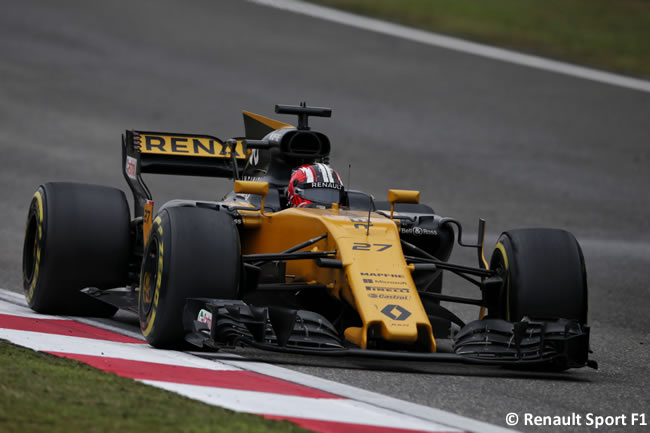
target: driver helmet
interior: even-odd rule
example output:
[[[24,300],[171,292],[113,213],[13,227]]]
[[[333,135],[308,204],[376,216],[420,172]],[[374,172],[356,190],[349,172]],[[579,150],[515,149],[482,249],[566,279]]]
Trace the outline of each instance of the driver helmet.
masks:
[[[304,165],[295,170],[292,175],[289,182],[287,192],[289,207],[304,207],[311,204],[316,204],[328,206],[334,203],[340,203],[344,189],[341,179],[337,172],[327,165],[320,163]]]

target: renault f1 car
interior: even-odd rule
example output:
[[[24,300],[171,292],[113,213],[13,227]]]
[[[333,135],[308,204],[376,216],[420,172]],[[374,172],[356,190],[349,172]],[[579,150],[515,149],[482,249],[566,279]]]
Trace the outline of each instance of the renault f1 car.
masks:
[[[276,105],[275,113],[298,115],[296,126],[244,111],[245,136],[222,141],[214,136],[129,130],[122,136],[123,175],[133,195],[133,216],[123,191],[111,187],[73,183],[45,183],[35,192],[28,211],[23,258],[24,293],[31,308],[40,313],[111,316],[120,308],[137,312],[143,336],[154,347],[178,348],[188,344],[215,350],[244,346],[288,353],[445,361],[556,369],[597,366],[589,357],[586,268],[580,246],[572,234],[559,229],[523,229],[507,231],[500,236],[489,261],[484,256],[485,221],[479,220],[477,241],[467,243],[458,220],[441,216],[419,201],[419,191],[390,189],[385,202],[361,191],[344,189],[334,202],[299,208],[287,207],[287,186],[293,169],[304,164],[327,163],[332,149],[327,135],[309,128],[309,116],[331,117],[330,108]],[[235,188],[220,201],[172,200],[155,209],[152,196],[142,177],[143,173],[223,177],[233,179]],[[443,274],[454,273],[478,289],[473,299],[443,293]],[[477,251],[477,267],[449,261],[454,244]],[[440,303],[474,305],[478,309],[476,320],[466,322]],[[451,338],[453,349],[441,354],[437,341]]]

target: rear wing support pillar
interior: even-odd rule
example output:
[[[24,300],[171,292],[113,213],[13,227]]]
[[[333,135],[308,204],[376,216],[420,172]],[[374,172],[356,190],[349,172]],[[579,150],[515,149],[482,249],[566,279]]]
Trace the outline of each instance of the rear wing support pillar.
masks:
[[[143,217],[145,204],[147,200],[152,200],[152,196],[148,188],[141,177],[141,172],[140,153],[135,149],[134,142],[135,137],[132,131],[127,131],[122,136],[122,164],[124,177],[132,192],[134,200],[133,208],[134,218]]]

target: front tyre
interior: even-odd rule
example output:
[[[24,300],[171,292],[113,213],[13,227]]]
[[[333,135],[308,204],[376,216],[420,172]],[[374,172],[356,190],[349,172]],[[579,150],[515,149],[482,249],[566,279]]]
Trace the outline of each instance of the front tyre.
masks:
[[[193,207],[170,207],[162,210],[153,222],[142,263],[138,308],[141,330],[147,341],[155,347],[168,348],[181,347],[185,341],[182,317],[186,298],[200,298],[237,299],[241,261],[238,231],[231,217],[224,213],[210,209]]]
[[[532,319],[555,319],[559,318],[575,320],[582,324],[587,322],[588,294],[585,263],[581,248],[573,235],[563,230],[534,228],[505,231],[498,240],[491,258],[490,267],[504,278],[504,283],[499,293],[495,294],[488,312],[491,317],[503,319],[513,322],[519,321],[526,316]]]
[[[112,316],[117,309],[80,292],[87,287],[106,289],[127,285],[128,276],[128,263],[130,248],[129,230],[130,218],[128,203],[122,190],[104,186],[62,182],[42,184],[32,198],[28,213],[23,252],[23,281],[25,297],[30,307],[35,311],[46,314],[64,314],[90,316]]]

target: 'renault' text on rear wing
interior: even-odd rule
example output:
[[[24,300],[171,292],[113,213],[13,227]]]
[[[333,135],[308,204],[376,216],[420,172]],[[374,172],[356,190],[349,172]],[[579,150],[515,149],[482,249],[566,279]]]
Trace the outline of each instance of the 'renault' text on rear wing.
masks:
[[[225,142],[216,137],[205,135],[127,130],[122,137],[122,164],[124,176],[134,196],[134,216],[138,217],[143,215],[145,203],[153,197],[140,175],[144,173],[232,178],[242,171],[248,158],[248,154],[244,142],[244,138],[231,139]]]

